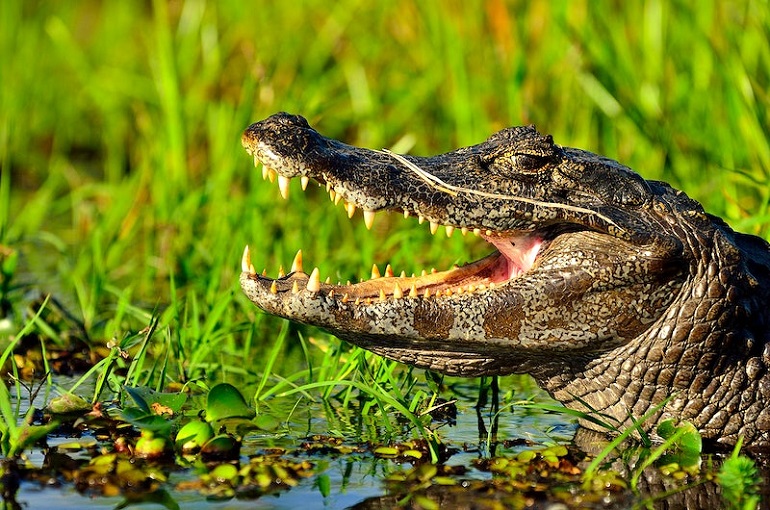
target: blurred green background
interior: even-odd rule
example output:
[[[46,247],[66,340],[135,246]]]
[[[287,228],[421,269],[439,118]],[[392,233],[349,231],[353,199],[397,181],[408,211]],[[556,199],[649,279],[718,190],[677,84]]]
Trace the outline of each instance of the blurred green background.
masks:
[[[504,126],[531,122],[561,144],[583,148],[620,160],[647,178],[670,181],[739,229],[767,237],[770,233],[770,135],[770,9],[767,1],[682,1],[564,2],[367,0],[233,1],[74,2],[5,0],[0,5],[0,245],[2,249],[4,330],[12,331],[22,324],[25,302],[33,292],[55,295],[83,325],[90,341],[119,338],[147,323],[149,313],[158,310],[182,357],[242,344],[254,319],[265,328],[248,333],[255,344],[276,333],[279,322],[266,320],[239,294],[237,281],[243,245],[251,244],[257,269],[288,266],[296,249],[304,248],[306,265],[320,265],[322,274],[345,280],[368,274],[373,262],[409,272],[471,259],[489,249],[471,240],[434,238],[414,222],[379,215],[372,234],[313,189],[302,195],[297,184],[288,203],[281,200],[274,185],[264,184],[240,145],[240,133],[250,123],[281,110],[304,115],[323,133],[357,145],[429,154],[479,142]]]

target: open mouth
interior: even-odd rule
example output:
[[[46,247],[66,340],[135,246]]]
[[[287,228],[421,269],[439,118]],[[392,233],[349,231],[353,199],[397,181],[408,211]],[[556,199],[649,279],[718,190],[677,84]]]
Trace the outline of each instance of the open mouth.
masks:
[[[369,303],[394,299],[415,298],[428,299],[483,292],[505,284],[531,270],[538,262],[538,257],[551,241],[547,232],[520,232],[498,233],[488,230],[459,228],[445,225],[448,237],[458,230],[464,235],[472,234],[481,237],[496,248],[494,252],[479,260],[442,271],[424,271],[419,275],[394,274],[389,264],[382,273],[377,265],[373,265],[371,277],[358,283],[342,283],[332,284],[329,278],[324,280],[316,267],[308,275],[303,268],[302,251],[297,253],[288,274],[278,274],[277,278],[271,278],[264,274],[257,274],[252,263],[248,246],[244,250],[242,260],[243,272],[269,286],[270,293],[275,294],[286,292],[298,293],[304,291],[324,294],[344,302],[352,301]],[[265,180],[278,183],[281,196],[288,199],[290,178],[285,177],[262,163],[262,175]],[[345,201],[327,181],[326,188],[332,200],[337,204],[342,201],[350,219],[355,215],[356,205]],[[363,218],[367,228],[371,230],[376,212],[363,210]],[[439,223],[429,222],[432,235],[438,231]],[[302,190],[306,189],[309,181],[304,175],[301,180]],[[423,224],[426,220],[418,215],[418,221]],[[261,163],[255,155],[255,166]]]

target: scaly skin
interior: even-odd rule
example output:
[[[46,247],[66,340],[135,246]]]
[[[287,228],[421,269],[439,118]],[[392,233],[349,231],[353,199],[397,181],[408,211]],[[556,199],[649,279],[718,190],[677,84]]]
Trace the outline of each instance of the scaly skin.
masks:
[[[266,312],[327,329],[342,339],[389,358],[416,366],[458,376],[528,373],[565,406],[585,411],[584,403],[626,425],[673,394],[669,403],[644,425],[651,431],[660,420],[672,417],[693,421],[705,438],[732,445],[742,434],[748,446],[770,447],[770,338],[767,307],[770,302],[770,246],[760,238],[734,232],[722,221],[704,212],[701,205],[664,183],[645,180],[622,164],[585,151],[559,146],[530,126],[504,129],[480,144],[433,157],[414,157],[353,147],[321,136],[301,117],[280,113],[250,126],[243,135],[243,145],[268,176],[278,178],[281,194],[287,193],[289,178],[314,179],[345,203],[350,215],[360,207],[369,226],[376,211],[391,210],[429,220],[432,232],[440,225],[480,235],[497,248],[490,256],[462,267],[416,277],[381,276],[355,285],[322,284],[317,269],[307,275],[297,263],[290,274],[274,279],[256,274],[246,249],[241,284],[248,297]]]

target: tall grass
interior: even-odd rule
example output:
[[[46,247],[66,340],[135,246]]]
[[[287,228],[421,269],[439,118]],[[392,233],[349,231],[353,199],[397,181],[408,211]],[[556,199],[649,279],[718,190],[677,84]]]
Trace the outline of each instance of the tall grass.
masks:
[[[373,262],[411,272],[434,265],[440,268],[481,255],[485,248],[466,239],[433,237],[413,223],[381,214],[371,234],[314,188],[302,194],[294,184],[288,203],[258,177],[238,140],[248,123],[280,110],[303,114],[325,134],[370,147],[392,147],[425,155],[480,141],[495,130],[511,124],[534,123],[561,143],[593,150],[621,160],[648,178],[669,180],[741,230],[770,236],[769,185],[770,8],[765,0],[725,3],[634,1],[612,4],[600,2],[414,1],[372,2],[361,0],[281,2],[116,2],[42,3],[8,0],[0,4],[0,246],[21,254],[6,320],[21,329],[30,291],[54,295],[82,320],[90,344],[136,337],[155,314],[160,319],[148,352],[164,360],[161,365],[143,364],[157,386],[175,379],[253,377],[260,388],[313,362],[315,378],[340,374],[321,367],[326,355],[298,340],[298,331],[319,336],[317,331],[292,328],[281,333],[281,321],[263,316],[237,290],[238,259],[245,243],[252,246],[254,264],[274,274],[302,247],[308,265],[319,265],[322,275],[346,281],[367,274]],[[279,335],[288,335],[278,364],[272,347]]]

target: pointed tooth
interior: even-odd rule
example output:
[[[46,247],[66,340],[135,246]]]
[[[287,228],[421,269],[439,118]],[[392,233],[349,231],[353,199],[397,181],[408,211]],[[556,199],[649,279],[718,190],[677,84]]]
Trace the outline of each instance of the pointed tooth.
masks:
[[[335,206],[339,204],[342,199],[342,195],[341,194],[337,194],[334,200],[334,204]]]
[[[379,291],[379,297],[380,301],[386,301],[387,297],[383,289],[381,288]]]
[[[406,274],[405,271],[402,271],[399,276],[401,277],[399,278],[406,278]]]
[[[461,229],[461,233],[464,237],[465,236],[468,234],[469,230],[467,227],[462,227]]]
[[[376,213],[374,211],[364,210],[363,213],[365,226],[369,231],[372,228],[374,219]]]
[[[308,291],[313,292],[319,292],[321,284],[320,277],[320,273],[318,267],[314,268],[309,277],[308,282],[306,287]]]
[[[293,260],[291,268],[291,272],[299,272],[303,271],[303,264],[302,251],[298,250]]]
[[[259,163],[259,161],[256,155],[253,155],[253,158],[254,166],[257,167]]]
[[[334,189],[330,189],[329,191],[329,195],[332,202],[333,202],[336,200],[337,194],[335,190]]]
[[[493,235],[493,232],[491,230],[487,229],[485,233],[488,237]]]
[[[282,265],[280,267],[279,265],[278,277],[281,278],[285,276],[285,271]]]
[[[276,176],[277,176],[277,172],[271,168],[267,167],[268,178],[271,183],[275,182]]]
[[[292,293],[295,294],[299,293],[299,289],[297,281],[296,280],[293,282],[292,289]]]
[[[483,284],[479,284],[477,288],[478,291],[484,291],[486,290],[486,286]]]
[[[477,236],[480,236],[481,234],[481,229],[477,228],[474,228],[473,230],[473,234]]]
[[[342,298],[341,300],[343,303],[347,303],[349,300],[349,294],[347,293],[345,293]]]
[[[332,187],[332,186],[331,182],[327,181],[325,185],[325,188],[327,193],[331,191]]]
[[[430,292],[428,288],[426,288],[423,294],[424,298],[430,298]]]
[[[330,299],[334,298],[335,293],[333,288],[328,292],[328,296]]]
[[[360,305],[360,301],[361,302],[359,297],[357,297],[354,302],[355,305]]]
[[[270,289],[270,293],[273,294],[277,294],[277,286],[276,281],[273,281],[271,284]]]
[[[306,190],[310,180],[308,176],[304,176],[303,174],[300,179],[301,184],[301,188],[304,192]]]
[[[284,176],[279,174],[278,177],[278,184],[280,193],[283,199],[288,199],[290,180],[290,178]]]
[[[267,272],[266,268],[264,268],[261,274],[263,276],[267,276]]]
[[[354,205],[351,201],[350,203],[346,203],[345,206],[347,212],[348,218],[352,218],[355,212],[356,208],[355,203]]]
[[[385,269],[385,276],[388,277],[393,277],[394,275],[393,269],[392,268],[390,264],[387,264],[386,268]]]
[[[252,266],[250,258],[250,251],[248,245],[246,245],[243,252],[242,257],[242,272],[247,272],[250,274],[255,274],[251,270]]]
[[[426,269],[425,271],[424,268],[421,272],[421,277],[423,277],[427,275]]]
[[[437,231],[439,225],[437,222],[431,221],[430,222],[430,230],[431,234],[435,234]]]
[[[381,273],[380,273],[379,269],[376,264],[373,264],[371,274],[371,279],[376,279],[381,277]]]
[[[400,299],[404,297],[403,291],[402,290],[398,284],[394,285],[393,296],[396,299]]]
[[[410,217],[410,213],[409,211],[405,209],[403,212],[403,215],[405,219],[409,218]]]
[[[267,166],[263,165],[262,168],[262,176],[263,180],[267,180],[268,178],[269,173],[269,169]]]
[[[451,237],[455,229],[455,227],[451,226],[445,226],[446,233],[447,237]]]
[[[423,224],[425,220],[425,219],[422,215],[418,215],[418,224]]]
[[[412,285],[409,292],[409,297],[411,298],[415,298],[418,296],[417,289],[415,284],[412,284]]]

